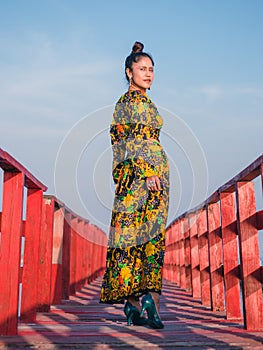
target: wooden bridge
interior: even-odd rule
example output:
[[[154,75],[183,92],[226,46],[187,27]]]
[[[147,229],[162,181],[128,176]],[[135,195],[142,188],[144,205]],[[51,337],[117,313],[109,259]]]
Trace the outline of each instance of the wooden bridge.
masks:
[[[13,157],[0,148],[0,166],[3,171],[0,246],[0,348],[13,349],[31,348],[36,349],[179,349],[263,349],[262,270],[258,237],[263,227],[263,211],[258,209],[254,186],[259,179],[263,185],[263,155],[259,158],[197,207],[175,219],[167,229],[167,246],[164,269],[164,286],[161,298],[161,316],[166,328],[155,330],[147,327],[127,326],[122,305],[106,305],[98,303],[101,279],[104,269],[107,235],[87,220],[76,214],[56,197],[44,195],[47,188]]]

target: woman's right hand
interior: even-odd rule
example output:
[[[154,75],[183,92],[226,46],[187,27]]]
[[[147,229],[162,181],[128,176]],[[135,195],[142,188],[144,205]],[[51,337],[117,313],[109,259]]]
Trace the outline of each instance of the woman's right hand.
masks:
[[[146,182],[148,190],[153,191],[157,191],[161,190],[161,185],[159,177],[155,175],[151,176],[146,179]]]

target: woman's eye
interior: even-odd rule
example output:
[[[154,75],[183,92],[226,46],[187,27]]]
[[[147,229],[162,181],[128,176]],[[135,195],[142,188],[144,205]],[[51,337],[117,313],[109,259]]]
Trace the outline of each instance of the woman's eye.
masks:
[[[141,71],[145,71],[148,69],[145,67],[141,67],[140,69]],[[151,68],[149,68],[149,71],[151,72],[155,71]]]

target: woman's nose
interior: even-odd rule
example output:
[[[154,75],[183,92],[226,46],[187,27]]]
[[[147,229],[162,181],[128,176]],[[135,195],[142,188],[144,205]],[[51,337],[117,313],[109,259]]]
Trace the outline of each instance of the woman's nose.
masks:
[[[147,76],[151,76],[152,72],[153,71],[147,70],[146,69],[146,74]]]

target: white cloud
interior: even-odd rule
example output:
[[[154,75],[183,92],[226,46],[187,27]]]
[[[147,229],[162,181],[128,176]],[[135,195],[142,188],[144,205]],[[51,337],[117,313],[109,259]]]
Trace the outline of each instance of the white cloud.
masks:
[[[222,88],[222,87],[215,85],[207,85],[209,86],[204,86],[198,89],[198,90],[200,93],[205,95],[206,97],[214,99],[215,98],[221,97],[224,91]]]
[[[212,84],[210,85],[206,85],[198,87],[190,90],[194,93],[200,94],[210,99],[216,99],[224,97],[238,96],[243,95],[253,95],[257,97],[262,97],[263,93],[263,87],[247,86],[228,86]]]
[[[44,125],[51,122],[56,125],[60,125],[63,130],[65,124],[69,127],[86,114],[110,102],[109,92],[112,88],[111,84],[113,80],[110,76],[114,74],[115,62],[109,62],[109,60],[97,60],[93,62],[78,65],[73,63],[50,67],[29,68],[6,72],[2,78],[1,87],[0,118],[2,121],[9,120],[15,121],[18,125],[31,123],[31,127],[36,126]]]

